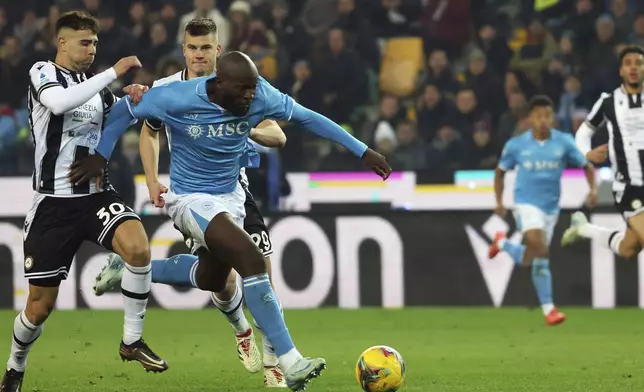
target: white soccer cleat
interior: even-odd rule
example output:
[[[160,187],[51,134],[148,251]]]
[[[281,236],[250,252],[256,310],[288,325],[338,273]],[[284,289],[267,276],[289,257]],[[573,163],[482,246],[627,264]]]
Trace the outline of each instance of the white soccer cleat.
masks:
[[[252,328],[249,328],[246,332],[235,335],[237,343],[237,348],[239,359],[248,372],[253,373],[259,372],[263,366],[261,354],[255,340],[255,336]]]
[[[96,278],[96,282],[93,288],[95,296],[100,296],[114,287],[121,282],[123,275],[123,271],[125,267],[125,262],[121,257],[114,253],[113,253],[108,256],[108,264],[104,267]]]
[[[314,358],[302,357],[292,366],[286,371],[285,376],[288,389],[289,388],[293,391],[302,391],[306,389],[308,384],[311,380],[320,376],[322,370],[326,369],[326,363],[324,359],[320,358]]]
[[[583,238],[580,234],[579,231],[582,226],[588,224],[588,221],[586,217],[582,212],[579,211],[572,214],[570,227],[565,231],[562,237],[561,243],[562,247],[564,247],[578,241]]]
[[[265,387],[270,388],[288,388],[285,380],[284,373],[280,366],[264,366],[264,383]]]

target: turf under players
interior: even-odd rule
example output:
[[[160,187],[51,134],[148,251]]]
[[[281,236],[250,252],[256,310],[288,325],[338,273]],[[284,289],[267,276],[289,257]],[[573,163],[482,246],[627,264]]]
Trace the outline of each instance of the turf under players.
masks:
[[[186,69],[175,74],[155,82],[153,87],[181,80],[188,80],[212,74],[215,70],[217,56],[221,49],[217,39],[217,27],[213,20],[207,19],[194,19],[185,26],[183,52],[186,59]],[[242,304],[242,294],[236,283],[236,272],[232,270],[223,290],[211,295],[213,302],[230,323],[235,333],[237,344],[238,357],[248,371],[254,373],[262,370],[262,358],[257,347],[253,330],[244,314]],[[165,206],[161,195],[168,190],[158,180],[158,166],[159,150],[158,133],[164,126],[157,120],[146,120],[141,131],[140,152],[152,203],[159,208]],[[196,274],[198,257],[184,254],[164,259],[152,260],[152,282],[177,286],[198,288],[201,277]],[[267,227],[250,191],[244,167],[239,180],[246,191],[244,228],[260,249],[265,258],[270,276],[270,256],[272,252],[272,246]],[[273,349],[265,335],[260,330],[264,351],[263,356],[264,384],[268,387],[286,387],[283,372],[279,365]],[[124,267],[123,259],[112,253],[108,258],[108,264],[99,274],[95,287],[95,294],[100,295],[120,282]],[[269,147],[280,147],[284,145],[286,137],[275,121],[265,120],[250,131],[250,138],[256,142]],[[185,238],[192,249],[193,239]],[[200,252],[208,251],[203,248]]]
[[[100,174],[119,137],[134,118],[159,119],[171,128],[172,161],[170,170],[171,191],[164,195],[167,212],[178,227],[210,251],[210,258],[200,256],[198,267],[204,275],[215,279],[234,268],[243,278],[244,296],[250,312],[275,349],[289,388],[296,391],[301,390],[327,366],[323,358],[304,358],[297,350],[286,327],[268,277],[264,258],[249,235],[242,230],[245,194],[238,180],[240,168],[247,165],[249,159],[247,146],[249,130],[265,119],[294,121],[310,131],[341,144],[364,162],[366,166],[386,180],[392,171],[383,156],[370,149],[327,118],[298,104],[290,97],[279,92],[258,75],[257,68],[247,56],[239,52],[232,52],[220,57],[215,75],[157,87],[147,92],[139,104],[134,105],[127,99],[118,102],[113,109],[95,155],[87,157],[74,165],[70,179],[82,183]]]
[[[100,139],[104,117],[114,105],[116,99],[106,86],[132,68],[141,67],[137,57],[124,58],[106,71],[90,78],[85,72],[92,63],[96,52],[98,27],[96,20],[82,13],[72,12],[60,16],[56,25],[58,48],[55,62],[36,62],[30,70],[29,103],[31,129],[35,144],[34,201],[25,221],[24,247],[25,261],[24,267],[25,277],[29,279],[29,293],[25,309],[15,318],[10,356],[0,391],[20,391],[30,348],[42,332],[43,324],[54,308],[60,283],[66,279],[73,259],[83,241],[91,241],[119,254],[127,263],[121,286],[124,299],[125,320],[120,352],[122,359],[139,361],[147,371],[165,371],[168,364],[152,352],[141,338],[150,284],[150,253],[147,236],[138,217],[122,200],[105,178],[102,186],[88,182],[81,184],[70,182],[67,177],[70,164],[89,155]]]
[[[628,259],[634,258],[642,249],[644,242],[644,170],[644,110],[643,104],[644,64],[644,49],[636,46],[629,46],[620,53],[620,67],[619,71],[623,84],[610,93],[603,93],[577,132],[576,137],[577,146],[589,161],[600,164],[605,162],[610,152],[610,160],[613,177],[613,191],[616,209],[620,212],[627,223],[627,229],[604,228],[590,223],[582,212],[573,213],[571,227],[562,236],[562,245],[566,246],[583,238],[596,240],[600,244],[610,249],[616,254]],[[591,149],[591,139],[596,129],[605,122],[608,128],[610,144]]]
[[[549,246],[559,214],[560,182],[563,171],[568,164],[585,168],[590,191],[588,202],[591,206],[595,204],[597,196],[593,169],[576,147],[572,136],[552,128],[554,117],[553,102],[546,96],[536,96],[529,101],[530,118],[533,129],[507,141],[497,167],[494,186],[497,204],[496,212],[503,217],[506,213],[503,203],[504,175],[507,171],[517,168],[516,184],[514,189],[515,215],[517,226],[523,233],[523,244],[508,240],[505,233],[497,233],[489,251],[490,258],[494,258],[501,251],[507,252],[516,264],[522,266],[531,266],[533,283],[544,314],[547,325],[557,325],[565,320],[565,315],[557,310],[554,304],[552,289],[552,279],[549,267]]]

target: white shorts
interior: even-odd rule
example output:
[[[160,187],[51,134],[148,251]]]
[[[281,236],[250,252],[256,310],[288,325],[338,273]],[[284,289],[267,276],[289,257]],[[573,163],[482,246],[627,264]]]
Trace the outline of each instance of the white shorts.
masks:
[[[550,244],[558,218],[558,214],[549,215],[537,207],[526,204],[516,204],[514,211],[514,215],[517,227],[522,233],[524,233],[530,230],[540,230],[545,231],[548,245]]]
[[[169,216],[182,233],[195,239],[196,243],[200,246],[207,247],[205,241],[204,234],[210,221],[216,216],[222,213],[227,213],[232,216],[236,224],[243,228],[243,224],[245,217],[245,210],[244,203],[246,199],[246,194],[241,184],[237,181],[237,186],[232,193],[215,195],[200,193],[178,195],[171,192],[164,194],[165,206]]]

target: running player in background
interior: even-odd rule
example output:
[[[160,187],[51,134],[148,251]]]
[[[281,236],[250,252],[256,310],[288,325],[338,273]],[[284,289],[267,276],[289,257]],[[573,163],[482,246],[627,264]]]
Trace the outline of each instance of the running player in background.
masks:
[[[248,138],[250,130],[265,119],[293,121],[313,133],[342,145],[363,161],[365,165],[384,179],[389,177],[391,170],[384,157],[366,146],[329,119],[298,104],[290,97],[281,93],[259,76],[257,69],[248,56],[239,52],[232,52],[220,57],[216,75],[156,87],[147,92],[139,104],[134,105],[126,98],[115,105],[95,154],[73,165],[70,180],[83,183],[101,174],[119,138],[134,118],[161,119],[171,130],[172,161],[170,170],[171,190],[163,196],[168,214],[179,228],[209,250],[212,257],[200,257],[196,274],[210,279],[204,287],[217,286],[216,280],[225,270],[225,277],[233,267],[243,278],[244,294],[249,310],[274,347],[289,388],[295,391],[303,390],[311,379],[318,377],[327,364],[323,358],[304,358],[294,346],[268,278],[266,262],[249,235],[241,229],[243,225],[245,192],[238,180],[240,168],[249,165]]]
[[[186,69],[170,76],[156,81],[152,87],[165,85],[172,82],[210,75],[215,71],[217,57],[221,49],[217,39],[217,25],[210,19],[196,19],[189,22],[185,28],[183,50],[186,61]],[[235,334],[239,359],[249,372],[254,373],[262,369],[262,359],[258,349],[253,331],[243,311],[241,290],[237,287],[237,271],[231,270],[224,289],[211,295],[213,302],[230,323]],[[165,204],[161,194],[167,192],[167,188],[159,182],[158,175],[159,145],[158,134],[164,127],[159,120],[146,120],[141,130],[140,143],[140,152],[151,200],[156,207],[162,208]],[[197,256],[181,254],[169,258],[152,260],[152,282],[182,287],[200,288],[196,273],[199,260]],[[246,194],[244,228],[260,249],[266,261],[270,277],[271,271],[270,256],[272,252],[272,245],[267,227],[250,191],[245,169],[242,167],[239,180]],[[263,345],[264,384],[268,387],[286,387],[283,373],[271,344],[259,329]],[[111,254],[108,258],[108,263],[98,276],[94,290],[96,295],[101,295],[116,285],[121,281],[125,263],[117,254]],[[275,121],[265,120],[250,131],[250,139],[268,147],[282,147],[286,141],[285,135]],[[185,237],[188,248],[192,248],[194,253],[207,252],[206,248],[199,250],[192,246],[194,242],[193,238]],[[170,130],[165,131],[170,139]]]
[[[544,314],[547,325],[556,325],[565,321],[565,315],[557,310],[553,300],[552,279],[549,267],[549,247],[555,226],[558,220],[561,176],[567,164],[585,168],[586,176],[590,189],[588,203],[591,207],[596,204],[597,196],[594,170],[577,148],[571,135],[552,129],[554,118],[554,105],[547,96],[536,96],[529,101],[530,118],[533,129],[507,141],[496,170],[494,186],[497,204],[496,213],[502,217],[507,214],[503,203],[504,177],[507,171],[518,167],[514,192],[514,213],[517,227],[523,234],[523,243],[518,243],[508,240],[505,233],[497,233],[490,248],[489,257],[494,258],[502,251],[507,252],[516,264],[525,267],[531,266],[533,283]]]
[[[634,258],[642,249],[644,242],[644,170],[644,116],[643,95],[644,73],[644,49],[637,46],[629,46],[620,55],[620,67],[619,72],[622,79],[622,85],[610,93],[603,93],[593,107],[586,120],[580,127],[576,135],[577,146],[589,161],[599,164],[605,163],[610,151],[610,160],[613,177],[613,192],[616,208],[622,215],[627,224],[627,229],[606,228],[589,223],[585,215],[581,212],[573,213],[571,224],[562,237],[562,247],[583,239],[593,239],[603,246],[609,248],[616,254],[628,259]],[[610,136],[608,145],[603,145],[591,150],[591,139],[596,129],[605,122]]]
[[[71,12],[61,15],[56,24],[56,31],[58,47],[55,62],[36,62],[29,72],[30,78],[28,103],[31,129],[35,144],[34,201],[25,221],[24,250],[25,257],[24,272],[29,281],[29,292],[25,309],[15,318],[10,356],[0,390],[4,392],[16,392],[21,390],[29,351],[42,332],[44,323],[54,309],[61,281],[66,279],[74,256],[84,241],[91,241],[119,254],[127,262],[121,286],[124,302],[124,331],[120,349],[121,359],[139,361],[147,371],[163,372],[168,368],[167,363],[153,352],[141,338],[151,282],[148,238],[138,216],[122,200],[104,176],[102,187],[93,182],[78,183],[68,181],[69,169],[73,162],[90,155],[99,142],[105,115],[113,108],[116,98],[106,87],[130,69],[142,66],[136,57],[124,58],[104,72],[90,78],[85,72],[93,63],[97,47],[98,24],[94,18],[79,12]]]

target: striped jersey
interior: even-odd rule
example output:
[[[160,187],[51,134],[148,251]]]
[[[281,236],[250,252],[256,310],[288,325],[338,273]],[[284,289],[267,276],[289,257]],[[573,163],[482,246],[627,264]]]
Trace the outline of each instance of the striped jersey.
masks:
[[[117,99],[107,88],[97,94],[85,103],[60,115],[56,115],[39,101],[42,92],[51,87],[58,86],[66,88],[82,83],[88,79],[88,74],[71,71],[52,62],[36,62],[29,71],[30,81],[28,96],[29,121],[35,148],[35,169],[33,175],[33,188],[36,192],[55,197],[77,197],[99,192],[110,187],[106,170],[103,180],[103,189],[97,189],[93,180],[78,186],[68,180],[69,168],[72,163],[94,153],[93,149],[98,145],[103,127],[104,117]]]
[[[627,185],[638,186],[644,186],[644,108],[642,104],[642,94],[628,94],[622,85],[610,93],[603,93],[588,115],[586,121],[594,130],[605,122],[609,135],[609,156],[614,180],[613,185],[613,191],[623,191]]]
[[[164,78],[157,80],[153,83],[153,88],[159,86],[166,85],[172,82],[179,81],[183,81],[188,80],[188,72],[186,68],[184,70],[176,73]],[[167,126],[163,124],[160,120],[150,120],[146,119],[145,124],[153,130],[156,131],[160,131],[161,129],[165,129],[168,142],[168,148],[170,148],[171,142],[171,133]],[[245,188],[249,188],[249,182],[247,176],[245,172],[245,167],[240,168],[240,182]]]

